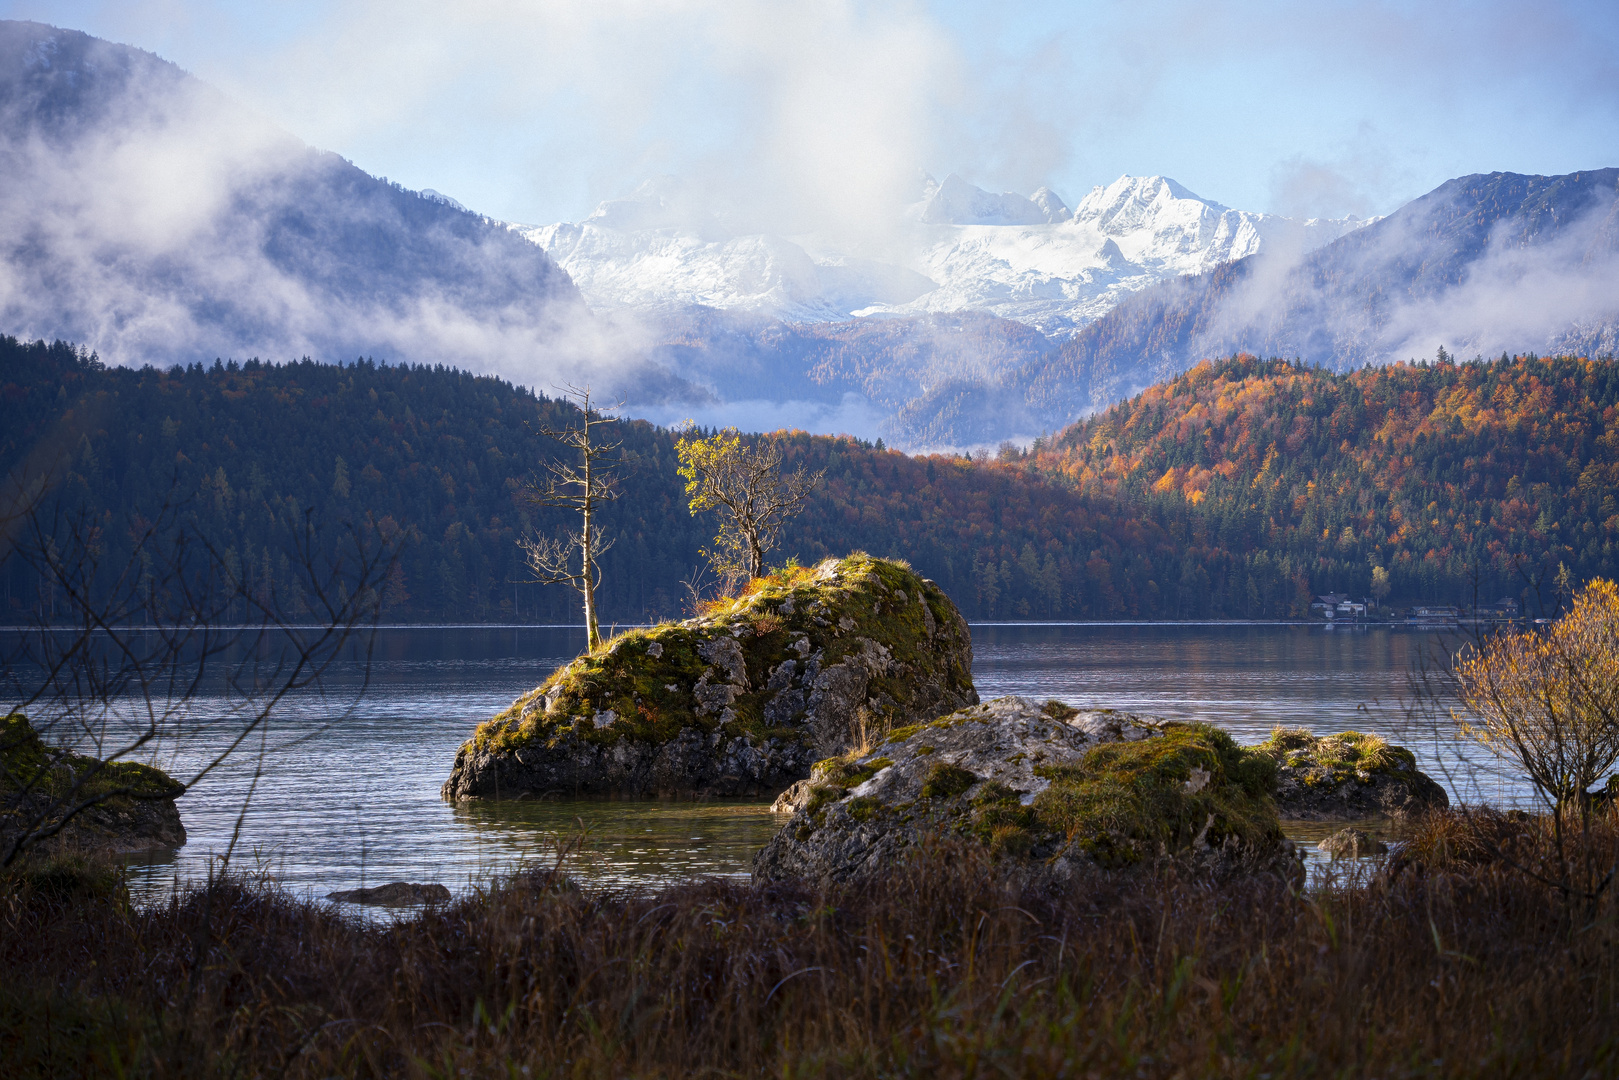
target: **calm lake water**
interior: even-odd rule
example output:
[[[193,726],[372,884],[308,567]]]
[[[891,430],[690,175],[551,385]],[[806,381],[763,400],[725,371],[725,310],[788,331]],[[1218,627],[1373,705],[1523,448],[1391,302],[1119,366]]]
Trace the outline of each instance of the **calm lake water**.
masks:
[[[233,865],[265,869],[295,891],[316,894],[397,880],[441,882],[457,890],[496,873],[555,860],[558,844],[583,832],[587,841],[569,870],[606,885],[649,884],[707,874],[741,874],[780,822],[759,802],[523,802],[457,807],[438,798],[457,748],[473,729],[579,651],[583,631],[569,628],[434,628],[393,628],[377,634],[364,695],[354,695],[365,666],[356,658],[324,697],[295,698],[278,709],[266,738],[261,777],[252,781],[260,758],[256,742],[180,800],[189,841],[178,853],[134,866],[138,895],[157,900],[177,882],[196,878],[236,840]],[[1296,626],[1022,625],[974,625],[975,682],[984,699],[1012,693],[1220,724],[1243,742],[1258,742],[1277,724],[1304,726],[1323,733],[1352,728],[1379,732],[1415,750],[1421,767],[1437,777],[1454,769],[1454,743],[1408,727],[1399,705],[1414,665],[1437,644],[1432,635],[1390,630],[1348,631]],[[201,759],[205,746],[173,748],[163,763],[180,775]]]

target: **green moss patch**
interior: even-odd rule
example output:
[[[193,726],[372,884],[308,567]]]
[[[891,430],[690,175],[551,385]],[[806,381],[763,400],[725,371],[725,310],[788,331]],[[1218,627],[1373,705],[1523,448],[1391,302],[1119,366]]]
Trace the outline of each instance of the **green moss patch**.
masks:
[[[1378,774],[1388,774],[1407,777],[1416,772],[1416,759],[1410,751],[1390,744],[1377,735],[1350,731],[1324,736],[1316,736],[1307,729],[1276,727],[1268,739],[1252,748],[1253,752],[1274,762],[1276,766],[1298,769],[1305,773],[1305,782],[1310,785],[1325,784],[1336,785],[1351,779],[1367,784]]]
[[[0,762],[5,766],[0,776],[0,788],[27,792],[49,800],[64,799],[71,793],[76,802],[101,798],[114,807],[135,799],[175,798],[186,789],[161,770],[140,763],[123,761],[104,762],[89,756],[48,747],[24,714],[14,713],[0,718]]]
[[[1051,782],[1033,801],[1036,830],[1060,832],[1106,865],[1124,865],[1160,851],[1179,851],[1199,840],[1216,845],[1233,836],[1250,845],[1267,848],[1280,840],[1280,830],[1271,798],[1276,766],[1267,756],[1242,749],[1227,734],[1206,724],[1164,724],[1162,738],[1104,744],[1089,752],[1080,763],[1036,770]]]
[[[930,768],[921,788],[922,797],[932,799],[947,799],[966,792],[978,779],[972,772],[946,762],[937,762]]]

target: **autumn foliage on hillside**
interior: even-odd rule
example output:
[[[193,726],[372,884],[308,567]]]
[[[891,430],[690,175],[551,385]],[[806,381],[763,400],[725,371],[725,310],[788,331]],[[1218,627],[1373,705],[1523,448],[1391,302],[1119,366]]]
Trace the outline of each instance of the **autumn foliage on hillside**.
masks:
[[[1371,367],[1342,375],[1302,364],[1243,356],[1203,364],[1037,444],[1030,460],[1091,498],[1113,498],[1154,519],[1183,545],[1189,561],[1208,576],[1212,606],[1237,615],[1296,615],[1307,593],[1332,589],[1368,595],[1375,566],[1386,569],[1394,599],[1454,602],[1523,595],[1532,580],[1545,582],[1563,564],[1576,580],[1614,576],[1619,535],[1619,368],[1613,361],[1525,356],[1461,363],[1442,354],[1438,362]]]

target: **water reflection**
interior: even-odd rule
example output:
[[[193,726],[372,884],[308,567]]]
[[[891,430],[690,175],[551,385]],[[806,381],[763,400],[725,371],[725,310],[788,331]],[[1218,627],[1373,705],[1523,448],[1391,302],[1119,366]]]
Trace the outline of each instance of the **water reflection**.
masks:
[[[401,628],[378,633],[363,694],[354,699],[367,674],[361,648],[333,675],[323,695],[307,694],[285,703],[266,732],[262,753],[243,753],[180,802],[190,841],[178,854],[144,862],[134,869],[138,893],[155,900],[177,881],[198,877],[228,847],[240,821],[235,863],[272,873],[294,891],[317,894],[398,880],[443,883],[453,889],[551,855],[584,822],[589,844],[575,872],[604,883],[662,882],[702,874],[742,874],[777,825],[761,802],[514,802],[452,807],[438,797],[456,750],[477,723],[496,713],[576,653],[583,636],[577,628]],[[1014,693],[1221,724],[1243,741],[1259,741],[1276,724],[1302,725],[1322,734],[1351,727],[1379,732],[1412,747],[1424,769],[1439,775],[1456,765],[1455,743],[1406,727],[1398,705],[1410,668],[1434,642],[1430,636],[1381,630],[1348,634],[1306,627],[1083,626],[975,626],[975,679],[983,697]],[[164,749],[179,772],[212,749],[207,740]],[[244,800],[260,762],[264,769],[244,814]]]
[[[488,848],[504,851],[512,864],[554,865],[562,857],[567,872],[602,884],[620,886],[674,882],[701,876],[734,876],[747,874],[754,854],[775,834],[784,819],[756,800],[717,800],[701,802],[649,801],[522,801],[456,804],[453,817]]]

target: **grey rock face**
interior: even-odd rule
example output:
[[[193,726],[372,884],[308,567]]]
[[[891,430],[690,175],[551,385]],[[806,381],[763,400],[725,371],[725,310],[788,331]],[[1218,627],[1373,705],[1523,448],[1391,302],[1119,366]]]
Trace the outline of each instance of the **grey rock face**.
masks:
[[[1415,754],[1374,735],[1351,731],[1320,737],[1303,728],[1276,728],[1269,740],[1254,749],[1276,760],[1278,768],[1275,796],[1280,817],[1285,820],[1344,821],[1418,814],[1449,805],[1444,788],[1417,768]]]
[[[977,702],[971,681],[971,642],[966,623],[942,591],[901,564],[855,556],[769,579],[748,596],[711,616],[629,633],[565,667],[480,729],[461,749],[442,793],[451,800],[559,795],[726,796],[773,794],[808,775],[813,762],[848,750],[864,725],[913,723]]]
[[[1278,772],[1276,795],[1279,816],[1284,820],[1345,821],[1418,814],[1429,810],[1448,806],[1448,796],[1439,784],[1418,771],[1408,776],[1381,773],[1339,780],[1323,780],[1310,768],[1283,767]]]
[[[772,809],[791,816],[753,862],[756,880],[803,878],[830,881],[865,879],[882,874],[931,836],[954,835],[983,841],[1008,876],[1032,884],[1068,887],[1127,866],[1171,863],[1200,872],[1270,871],[1295,878],[1299,861],[1276,827],[1263,791],[1249,792],[1238,779],[1192,763],[1169,780],[1199,816],[1171,850],[1105,823],[1106,813],[1071,833],[1064,831],[1064,800],[1087,798],[1072,785],[1106,767],[1091,755],[1097,748],[1127,746],[1194,730],[1206,750],[1213,734],[1139,715],[1109,710],[1079,711],[1057,703],[1007,697],[955,712],[932,722],[896,729],[884,743],[861,754],[818,763],[814,775],[783,793]],[[1239,803],[1272,823],[1268,829],[1220,817]],[[1252,845],[1238,837],[1244,826],[1262,841]],[[1227,753],[1241,759],[1243,753],[1221,734]]]
[[[825,770],[784,792],[772,809],[794,815],[754,860],[754,877],[764,880],[800,877],[831,880],[860,878],[881,872],[930,831],[949,827],[968,803],[992,783],[1002,785],[1025,807],[1051,782],[1034,771],[1041,766],[1077,763],[1088,751],[1105,742],[1137,741],[1160,735],[1157,720],[1109,710],[1077,712],[1019,697],[1002,697],[922,725],[896,730],[884,744],[852,762],[840,779]],[[952,775],[961,789],[939,799],[940,776]]]
[[[133,800],[92,808],[85,812],[81,830],[74,833],[79,840],[99,849],[118,854],[182,847],[188,839],[175,799],[154,800]]]
[[[176,800],[186,789],[165,773],[148,765],[122,761],[104,762],[88,756],[47,746],[25,717],[15,714],[0,716],[0,855],[19,843],[25,848],[47,853],[79,851],[125,854],[183,846],[187,838]]]

